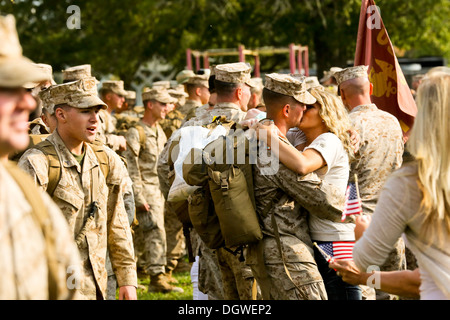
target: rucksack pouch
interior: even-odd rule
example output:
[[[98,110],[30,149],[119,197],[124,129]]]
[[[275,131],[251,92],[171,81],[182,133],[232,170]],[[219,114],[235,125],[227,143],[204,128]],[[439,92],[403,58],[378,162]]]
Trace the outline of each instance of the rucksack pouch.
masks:
[[[245,245],[259,241],[263,236],[261,231],[259,221],[252,200],[249,195],[247,182],[244,174],[238,166],[234,165],[230,165],[228,170],[215,171],[208,167],[209,182],[210,192],[220,224],[220,228],[227,247],[232,247]]]
[[[206,246],[211,249],[217,249],[223,247],[225,243],[224,239],[222,235],[220,223],[215,211],[214,205],[211,200],[211,197],[208,185],[207,186],[195,190],[189,199],[188,211],[191,223]]]

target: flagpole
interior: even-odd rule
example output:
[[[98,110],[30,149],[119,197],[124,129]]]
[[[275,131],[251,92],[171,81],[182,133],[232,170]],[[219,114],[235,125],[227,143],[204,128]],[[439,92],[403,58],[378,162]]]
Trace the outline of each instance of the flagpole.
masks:
[[[361,208],[362,209],[362,202],[360,196],[358,182],[357,174],[355,172],[355,184],[357,195]],[[362,214],[362,210],[361,211],[361,216]]]
[[[328,255],[325,251],[318,246],[316,242],[313,243],[316,248],[326,257],[328,263],[329,262],[333,262],[333,258]]]

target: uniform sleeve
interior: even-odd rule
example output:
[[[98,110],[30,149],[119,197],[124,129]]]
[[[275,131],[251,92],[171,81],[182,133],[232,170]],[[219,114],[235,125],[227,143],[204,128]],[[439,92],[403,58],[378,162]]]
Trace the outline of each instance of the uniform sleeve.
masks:
[[[47,188],[49,180],[48,173],[48,160],[46,156],[40,151],[33,148],[28,150],[23,154],[19,160],[18,165],[20,168],[30,175],[33,180],[38,187],[45,191]]]
[[[124,201],[124,193],[126,190],[127,177],[125,167],[121,159],[111,150],[105,149],[108,153],[110,168],[107,180],[108,190],[109,190],[107,207],[108,221],[107,219],[108,236],[107,240],[111,263],[119,286],[132,285],[137,287],[137,278],[132,235],[128,217]]]
[[[139,131],[135,128],[130,128],[127,133],[126,137],[127,143],[127,148],[123,154],[127,161],[129,177],[130,177],[133,183],[133,189],[136,208],[146,204],[146,200],[144,196],[143,187],[139,165],[139,156],[141,145],[140,147]]]
[[[298,175],[281,164],[277,173],[266,177],[271,180],[281,189],[303,207],[311,214],[315,215],[322,219],[325,219],[336,222],[341,222],[344,199],[339,189],[317,177],[316,173],[310,173],[304,176]]]

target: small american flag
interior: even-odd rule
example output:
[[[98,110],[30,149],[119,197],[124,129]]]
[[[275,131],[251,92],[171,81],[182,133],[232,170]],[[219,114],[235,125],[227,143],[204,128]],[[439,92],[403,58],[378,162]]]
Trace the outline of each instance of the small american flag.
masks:
[[[339,242],[331,242],[321,243],[317,245],[323,250],[323,252],[321,251],[322,254],[326,259],[330,257],[333,259],[340,260],[352,260],[352,252],[354,244],[354,242],[350,241],[343,241]],[[323,253],[326,253],[329,257],[325,256]]]
[[[358,214],[362,214],[362,210],[360,198],[358,193],[357,186],[353,183],[349,183],[349,184],[346,191],[345,202],[344,210],[343,211],[341,220],[344,221],[347,216],[349,215]]]

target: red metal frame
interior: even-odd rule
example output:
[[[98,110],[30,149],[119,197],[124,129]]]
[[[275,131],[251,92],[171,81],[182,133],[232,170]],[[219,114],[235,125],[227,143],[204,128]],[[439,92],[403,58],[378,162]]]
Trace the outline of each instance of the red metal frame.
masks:
[[[237,49],[221,49],[202,51],[191,50],[190,48],[186,50],[186,68],[189,70],[193,70],[192,61],[192,55],[195,59],[195,67],[197,72],[200,68],[200,58],[203,58],[203,67],[208,70],[209,66],[209,58],[212,56],[237,55],[239,62],[245,62],[246,55],[254,56],[255,60],[254,73],[255,78],[260,76],[260,55],[269,55],[285,53],[289,53],[290,72],[294,74],[297,70],[299,74],[304,74],[305,76],[309,76],[309,59],[308,46],[297,45],[292,43],[288,48],[260,48],[253,50],[246,50],[244,45],[239,45]]]

